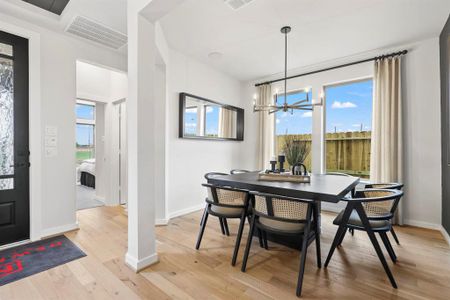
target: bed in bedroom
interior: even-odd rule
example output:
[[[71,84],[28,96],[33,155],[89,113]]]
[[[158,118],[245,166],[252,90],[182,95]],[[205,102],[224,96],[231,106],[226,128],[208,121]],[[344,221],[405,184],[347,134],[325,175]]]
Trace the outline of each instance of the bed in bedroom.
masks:
[[[88,187],[95,188],[95,159],[87,159],[86,161],[85,159],[77,169],[77,179],[80,184]]]

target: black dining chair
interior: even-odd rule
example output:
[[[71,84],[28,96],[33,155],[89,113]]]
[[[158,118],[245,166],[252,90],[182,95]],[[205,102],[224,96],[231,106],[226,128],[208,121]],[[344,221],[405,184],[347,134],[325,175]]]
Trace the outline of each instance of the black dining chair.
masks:
[[[251,171],[240,169],[234,169],[230,171],[230,174],[234,175],[235,174],[249,173]]]
[[[287,197],[276,195],[255,192],[251,192],[254,197],[254,203],[252,203],[252,210],[251,225],[246,246],[241,271],[245,272],[254,233],[256,229],[276,235],[280,235],[297,236],[302,242],[299,273],[298,277],[296,293],[297,297],[301,295],[303,279],[305,268],[307,249],[312,241],[316,240],[317,261],[318,267],[321,268],[320,239],[320,235],[318,231],[318,220],[314,220],[315,212],[312,211],[316,208],[314,201]]]
[[[227,219],[225,218],[219,217],[219,222],[221,229],[222,234],[225,235],[230,236],[230,234]],[[209,172],[204,175],[204,178],[207,180],[211,179],[217,176],[220,176],[227,175],[229,174],[218,172]],[[203,219],[204,221],[206,211],[204,211],[200,224],[201,226],[203,223]]]
[[[393,287],[398,288],[395,280],[389,268],[376,238],[375,233],[379,234],[388,253],[394,263],[398,260],[386,233],[390,231],[392,226],[391,221],[396,208],[403,194],[401,190],[375,189],[366,189],[361,191],[357,191],[352,198],[345,197],[341,200],[347,201],[347,206],[335,219],[332,223],[339,226],[324,266],[327,267],[335,250],[342,242],[346,233],[349,228],[356,230],[366,231],[372,243],[388,277]]]
[[[400,190],[402,190],[402,189],[404,185],[400,183],[370,183],[372,184],[366,184],[365,187],[366,188],[387,189]],[[390,231],[395,241],[398,245],[400,245],[399,240],[394,230],[394,227],[392,226]],[[392,215],[394,218],[395,212],[395,210],[397,207],[394,208],[394,211],[392,211]]]
[[[196,249],[199,249],[209,215],[216,216],[220,219],[233,218],[239,218],[240,220],[232,261],[233,267],[236,263],[237,257],[241,240],[243,230],[246,219],[249,214],[249,201],[250,197],[248,192],[245,190],[227,187],[221,187],[210,184],[201,184],[208,189],[208,196],[206,199],[206,205],[203,218],[196,245]]]

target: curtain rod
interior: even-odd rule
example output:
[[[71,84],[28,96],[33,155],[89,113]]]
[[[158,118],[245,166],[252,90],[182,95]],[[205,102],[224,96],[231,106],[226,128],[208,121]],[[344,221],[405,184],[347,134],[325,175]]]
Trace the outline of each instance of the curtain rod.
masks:
[[[367,59],[349,63],[344,64],[327,68],[309,72],[290,76],[260,83],[255,84],[255,88],[256,87],[263,85],[271,84],[277,82],[279,82],[285,80],[289,80],[295,78],[314,74],[327,71],[350,66],[367,62],[374,61],[380,59],[388,58],[407,54],[409,52],[406,50],[388,54],[374,57]]]

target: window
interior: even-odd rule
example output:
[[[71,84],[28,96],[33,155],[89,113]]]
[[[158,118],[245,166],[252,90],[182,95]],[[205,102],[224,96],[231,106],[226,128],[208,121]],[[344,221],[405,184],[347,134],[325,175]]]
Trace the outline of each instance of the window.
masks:
[[[204,136],[211,137],[218,137],[219,127],[219,114],[220,106],[216,105],[206,105],[205,108],[205,131]]]
[[[286,112],[280,111],[275,114],[275,128],[276,136],[275,140],[276,146],[276,155],[284,151],[285,140],[287,135],[295,141],[301,142],[305,142],[309,151],[309,154],[304,162],[309,171],[311,168],[311,156],[310,152],[311,150],[312,128],[312,111],[302,110],[295,110]],[[306,99],[308,94],[309,102],[312,98],[312,90],[307,91],[303,89],[303,90],[294,91],[287,94],[287,103],[290,104]],[[279,94],[276,99],[278,105],[284,103],[284,94]]]
[[[373,84],[372,79],[357,81],[325,87],[326,107],[326,172],[339,172],[362,177],[368,178],[370,171],[370,155],[371,139]]]
[[[84,101],[78,101],[76,105],[76,119],[77,117],[76,126],[76,156],[77,164],[81,164],[83,160],[95,158],[95,103]]]

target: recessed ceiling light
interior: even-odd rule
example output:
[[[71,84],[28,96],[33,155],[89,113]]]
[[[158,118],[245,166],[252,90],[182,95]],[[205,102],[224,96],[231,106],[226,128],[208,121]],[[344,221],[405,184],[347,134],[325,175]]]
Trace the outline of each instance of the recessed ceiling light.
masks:
[[[212,60],[218,60],[222,58],[223,54],[219,52],[212,52],[208,54],[208,58]]]

